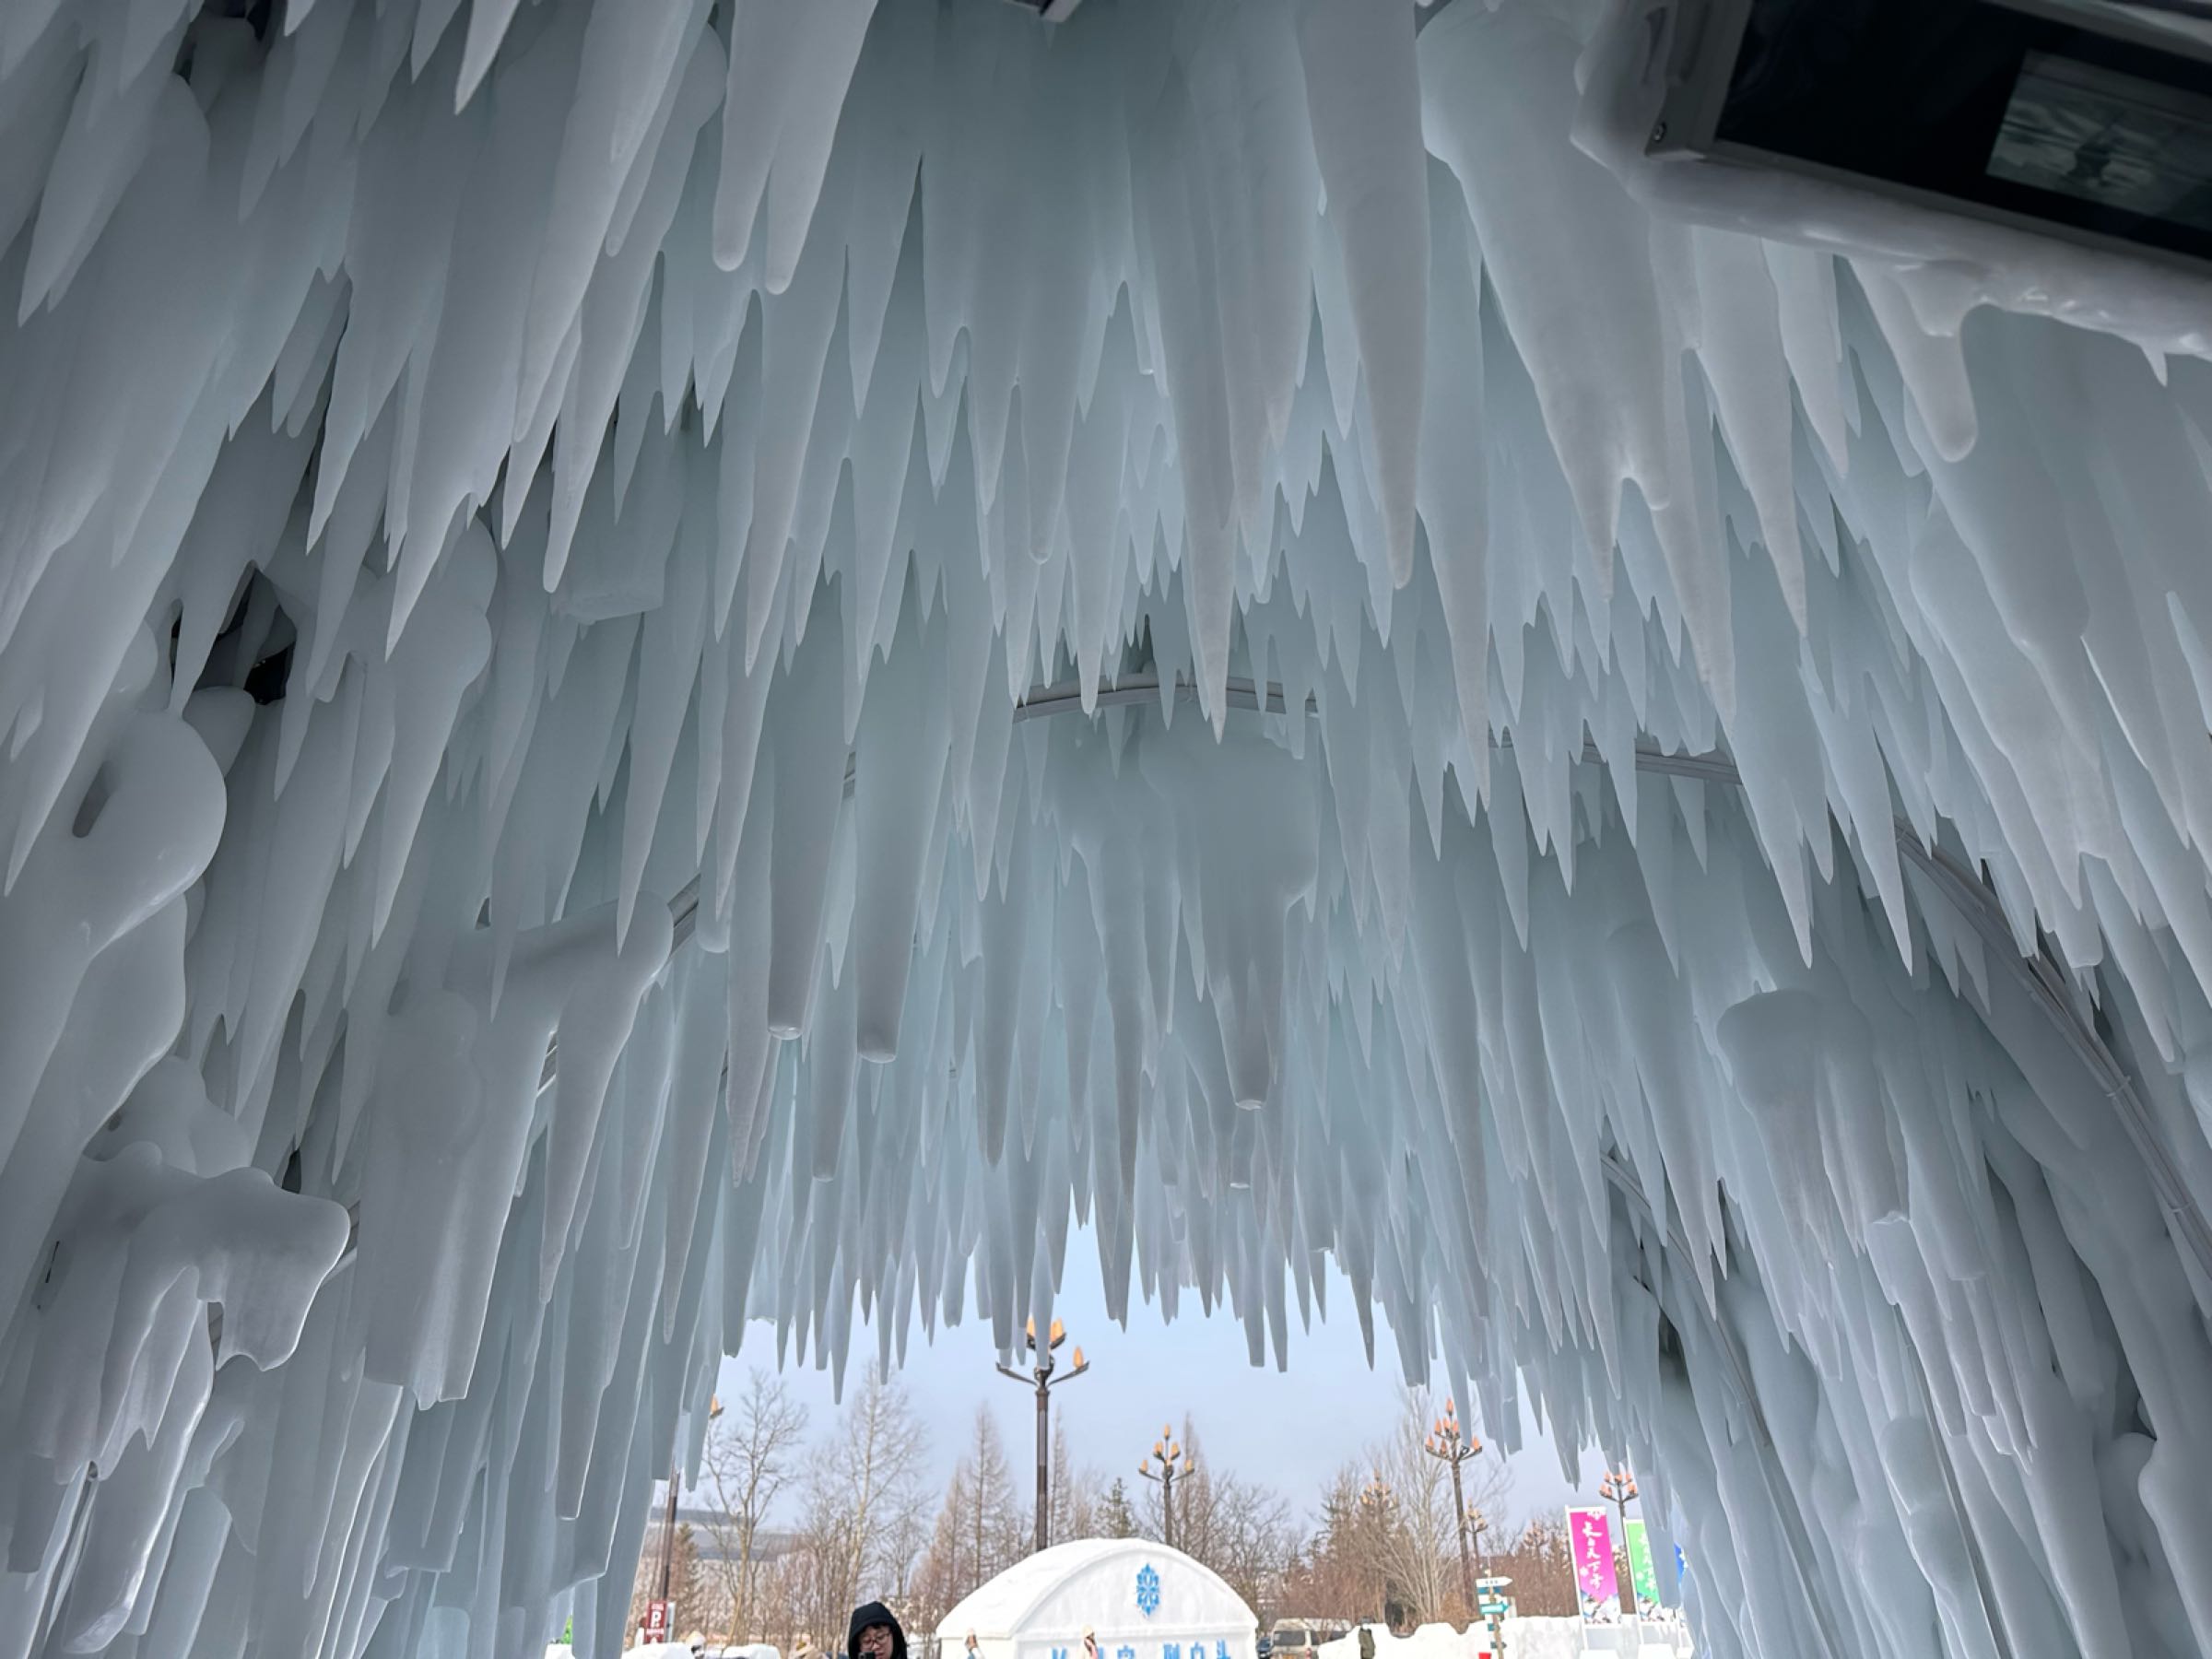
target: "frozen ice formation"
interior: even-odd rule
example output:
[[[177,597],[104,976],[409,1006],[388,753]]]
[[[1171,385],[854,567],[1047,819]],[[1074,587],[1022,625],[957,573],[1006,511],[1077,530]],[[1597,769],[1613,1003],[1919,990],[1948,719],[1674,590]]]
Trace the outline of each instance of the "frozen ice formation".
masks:
[[[2212,1654],[2212,1159],[2211,373],[2200,335],[2024,269],[1759,240],[1653,213],[1577,101],[1610,50],[1581,0],[1092,0],[1056,29],[996,0],[17,0],[0,21],[0,1655],[528,1656],[572,1613],[583,1652],[615,1651],[653,1474],[697,1446],[716,1359],[746,1335],[820,1365],[971,1314],[1006,1347],[1067,1271],[1103,1273],[1112,1300],[1229,1307],[1277,1364],[1335,1260],[1400,1335],[1399,1361],[1512,1421],[1523,1377],[1562,1439],[1634,1453],[1663,1530],[1690,1550],[1712,1653],[1846,1658]]]

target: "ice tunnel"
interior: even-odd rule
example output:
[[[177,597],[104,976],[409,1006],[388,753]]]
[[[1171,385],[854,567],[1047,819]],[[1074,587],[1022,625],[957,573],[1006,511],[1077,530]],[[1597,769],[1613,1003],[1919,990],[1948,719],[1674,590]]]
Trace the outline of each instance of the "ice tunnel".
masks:
[[[574,1619],[580,1653],[617,1652],[650,1487],[744,1333],[833,1363],[980,1314],[1007,1350],[1068,1273],[1102,1274],[1109,1298],[1232,1308],[1257,1363],[1288,1363],[1330,1262],[1402,1337],[1382,1362],[1627,1454],[1704,1571],[1696,1620],[1721,1659],[2121,1659],[2212,1654],[2212,286],[2194,274],[1772,183],[1755,220],[1700,211],[1611,115],[1653,8],[1608,0],[1088,0],[1059,23],[1003,0],[12,0],[0,24],[0,1659],[515,1659]]]

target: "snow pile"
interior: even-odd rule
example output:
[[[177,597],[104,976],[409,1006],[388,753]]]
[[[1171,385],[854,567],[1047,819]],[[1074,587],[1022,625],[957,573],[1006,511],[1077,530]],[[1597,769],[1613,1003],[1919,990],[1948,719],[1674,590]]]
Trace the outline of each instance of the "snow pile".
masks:
[[[1652,1659],[1688,1659],[1691,1646],[1676,1644],[1675,1633],[1663,1633],[1656,1625],[1641,1628],[1622,1624],[1587,1624],[1579,1618],[1514,1618],[1503,1620],[1504,1646],[1497,1651],[1500,1659],[1574,1659],[1585,1653],[1644,1655]],[[1371,1626],[1377,1659],[1483,1659],[1491,1653],[1487,1626],[1478,1623],[1461,1630],[1442,1623],[1430,1623],[1400,1637],[1379,1624]],[[1319,1647],[1320,1659],[1359,1659],[1357,1632]]]
[[[1506,1619],[1502,1659],[1581,1659],[1583,1654],[1620,1655],[1627,1659],[1687,1659],[1695,1648],[1677,1640],[1678,1632],[1663,1636],[1655,1630],[1640,1631],[1624,1625],[1584,1624],[1581,1619],[1570,1617]]]
[[[1461,1630],[1442,1622],[1423,1624],[1402,1636],[1379,1622],[1367,1627],[1371,1635],[1377,1659],[1476,1659],[1487,1650],[1486,1628],[1478,1624]],[[1319,1659],[1358,1659],[1359,1645],[1357,1629],[1346,1636],[1322,1644],[1316,1650]]]
[[[1562,1439],[1629,1454],[1700,1565],[1710,1652],[1848,1655],[2212,1653],[2212,1394],[2207,865],[2212,366],[1991,310],[1931,333],[1922,286],[1822,253],[1653,219],[1571,140],[1582,6],[1380,6],[1362,0],[1094,0],[1057,30],[998,2],[474,0],[30,1],[0,21],[0,1654],[528,1655],[573,1606],[582,1653],[617,1653],[653,1473],[697,1450],[716,1357],[765,1318],[780,1352],[843,1369],[863,1317],[888,1354],[979,1300],[1001,1347],[1050,1309],[1073,1218],[1092,1222],[1111,1297],[1229,1306],[1278,1363],[1332,1254],[1403,1335],[1400,1360],[1510,1423],[1523,1362]]]

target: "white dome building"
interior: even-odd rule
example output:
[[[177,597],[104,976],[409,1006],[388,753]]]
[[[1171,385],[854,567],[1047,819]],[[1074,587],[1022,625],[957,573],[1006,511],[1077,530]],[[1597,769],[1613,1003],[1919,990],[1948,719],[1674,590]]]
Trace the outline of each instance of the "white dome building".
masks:
[[[939,1659],[962,1659],[969,1636],[975,1636],[977,1659],[1085,1659],[1086,1632],[1095,1640],[1097,1659],[1255,1659],[1256,1615],[1218,1574],[1192,1558],[1152,1541],[1132,1539],[1080,1539],[1039,1552],[985,1583],[957,1605],[938,1627]]]

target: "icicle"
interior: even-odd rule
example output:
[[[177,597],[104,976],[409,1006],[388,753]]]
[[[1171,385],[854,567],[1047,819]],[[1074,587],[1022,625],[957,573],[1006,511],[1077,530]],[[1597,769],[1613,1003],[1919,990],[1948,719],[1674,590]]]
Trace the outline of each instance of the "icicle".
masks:
[[[530,1651],[571,1613],[603,1652],[618,1639],[647,1482],[699,1445],[714,1355],[758,1319],[830,1371],[971,1314],[1004,1344],[1053,1309],[1077,1218],[1113,1311],[1234,1312],[1262,1362],[1343,1271],[1371,1353],[1381,1306],[1401,1366],[1639,1461],[1660,1534],[1682,1531],[1712,1653],[1977,1652],[2023,1606],[2057,1653],[2212,1648],[2200,1559],[2212,1293],[2212,1098],[2193,1059],[2212,1022],[2211,578],[2212,344],[2187,278],[2052,249],[1806,209],[1800,246],[1684,222],[1655,163],[1589,106],[1632,44],[1572,8],[1095,1],[1061,27],[991,4],[675,0],[641,22],[619,0],[293,0],[274,37],[172,0],[77,8],[29,0],[0,20],[0,233],[17,302],[0,345],[0,1607],[81,1651],[364,1655]]]

